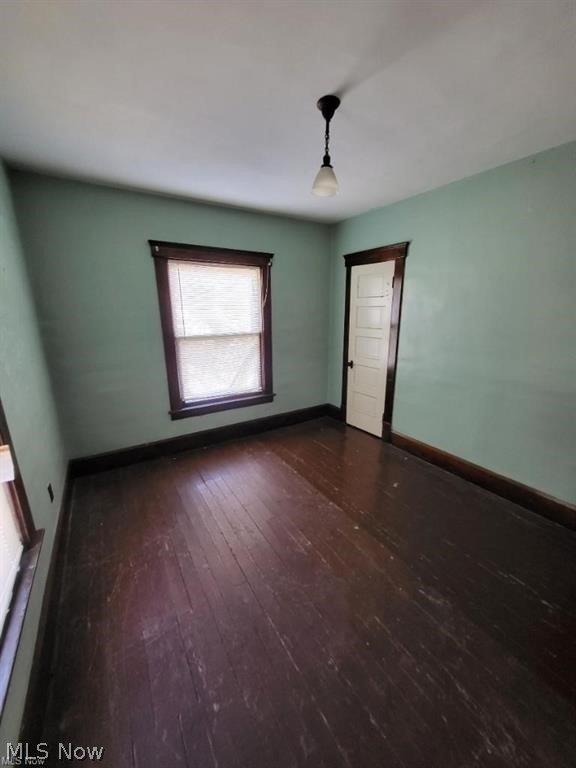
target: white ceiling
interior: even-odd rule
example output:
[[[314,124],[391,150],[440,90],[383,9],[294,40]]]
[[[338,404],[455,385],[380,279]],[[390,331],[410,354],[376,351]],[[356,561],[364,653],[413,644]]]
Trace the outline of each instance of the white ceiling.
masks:
[[[324,220],[336,220],[394,201],[576,138],[576,0],[0,0],[0,155],[17,164],[66,175]],[[317,199],[309,191],[322,156],[323,122],[314,104],[320,95],[340,91],[343,102],[333,121],[332,159],[342,190],[337,198]]]

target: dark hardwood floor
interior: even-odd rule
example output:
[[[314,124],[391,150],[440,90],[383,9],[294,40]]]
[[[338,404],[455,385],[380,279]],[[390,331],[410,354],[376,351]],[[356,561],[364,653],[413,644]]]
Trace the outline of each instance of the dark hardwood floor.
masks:
[[[105,746],[103,765],[112,767],[279,768],[415,768],[494,767],[573,768],[576,764],[576,535],[352,428],[322,419],[251,438],[80,479],[75,484],[49,702],[44,725],[45,741]]]

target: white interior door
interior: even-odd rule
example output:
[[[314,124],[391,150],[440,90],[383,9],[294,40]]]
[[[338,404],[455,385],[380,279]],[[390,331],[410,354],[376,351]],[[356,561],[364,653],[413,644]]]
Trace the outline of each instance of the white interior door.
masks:
[[[391,260],[372,264],[351,267],[348,357],[346,420],[349,424],[381,437],[386,393],[386,383],[395,261]]]

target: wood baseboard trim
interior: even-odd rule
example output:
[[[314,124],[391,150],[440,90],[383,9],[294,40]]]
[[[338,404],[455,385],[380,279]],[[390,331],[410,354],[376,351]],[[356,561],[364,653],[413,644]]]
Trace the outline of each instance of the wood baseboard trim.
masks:
[[[327,404],[319,405],[211,429],[95,455],[74,459],[70,463],[71,478],[83,476],[181,452],[207,446],[264,432],[270,430],[299,423],[331,414]]]
[[[522,506],[572,530],[576,530],[576,506],[546,494],[536,489],[496,473],[411,437],[392,431],[391,438],[392,444],[483,488]]]
[[[343,420],[342,410],[341,407],[330,404],[326,404],[325,409],[326,407],[326,415],[334,419],[341,421]]]
[[[43,719],[49,696],[52,660],[54,648],[58,607],[62,585],[65,551],[64,540],[69,518],[73,483],[69,465],[68,465],[48,572],[45,586],[32,663],[20,732],[19,740],[23,743],[37,744],[41,741]]]

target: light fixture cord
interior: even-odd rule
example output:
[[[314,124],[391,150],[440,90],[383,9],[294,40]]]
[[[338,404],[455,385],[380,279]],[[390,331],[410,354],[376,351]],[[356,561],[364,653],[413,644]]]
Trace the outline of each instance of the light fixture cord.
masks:
[[[329,144],[330,135],[330,131],[329,127],[331,122],[326,118],[325,141],[325,152],[323,160],[323,165],[330,165]]]

